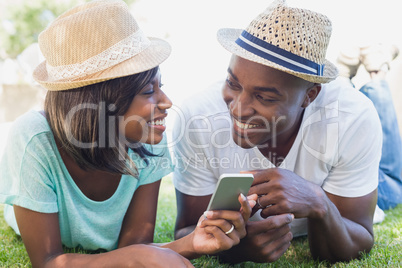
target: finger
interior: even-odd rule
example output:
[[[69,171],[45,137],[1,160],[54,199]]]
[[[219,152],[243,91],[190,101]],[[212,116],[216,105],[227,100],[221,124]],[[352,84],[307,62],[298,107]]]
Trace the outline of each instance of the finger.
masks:
[[[253,196],[254,198],[256,197],[255,201],[256,203],[252,208],[251,216],[249,217],[252,217],[257,211],[261,209],[261,205],[259,200],[259,196],[257,194],[253,194],[249,196]]]
[[[274,201],[271,195],[259,195],[256,202],[256,208],[261,209],[260,213],[261,217],[266,218],[270,216],[281,214],[290,213],[290,211],[283,210],[279,211],[277,210],[279,209],[277,205],[276,207]]]
[[[205,213],[202,215],[201,215],[197,223],[197,226],[201,226],[203,221],[206,219],[206,216],[204,215]]]
[[[279,207],[276,205],[269,205],[260,210],[262,211],[260,213],[260,214],[262,218],[267,218],[271,216],[278,215],[278,213],[290,213],[290,211],[282,210],[284,209],[280,210],[279,211]]]
[[[286,251],[290,246],[291,245],[291,241],[293,237],[291,232],[289,232],[284,235],[279,238],[280,239],[275,239],[274,241],[270,241],[269,246],[265,246],[264,251],[261,253],[267,256],[266,262],[273,262],[279,259]]]
[[[234,225],[236,230],[241,238],[245,236],[246,234],[246,229],[245,222],[243,216],[240,212],[235,211],[221,210],[215,210],[213,211],[208,211],[204,212],[208,220],[218,219],[222,219]],[[249,213],[251,212],[251,208],[249,207],[247,199],[246,199],[245,203],[249,208]],[[225,232],[231,228],[226,228],[228,229],[223,229]],[[203,222],[203,224],[207,224],[209,222]]]
[[[260,196],[258,196],[256,200],[256,205],[252,208],[251,217],[257,212],[260,210],[265,208],[271,206],[271,201],[266,201],[262,199],[267,199],[265,194]],[[280,213],[272,214],[274,215],[283,214],[283,212],[278,212]],[[257,194],[253,194],[254,197]],[[265,205],[265,204],[269,204],[270,205]],[[265,216],[264,218],[266,218]]]
[[[229,249],[234,245],[234,241],[228,236],[219,228],[215,226],[206,226],[204,229],[206,233],[211,234],[216,240],[217,247],[215,252],[209,254],[217,253],[217,252]]]
[[[259,170],[257,172],[253,173],[254,177],[254,179],[252,185],[252,186],[256,185],[270,181],[271,178],[270,178],[274,173],[276,169],[277,168],[267,168],[269,169]]]
[[[247,196],[247,199],[251,208],[254,208],[257,202],[258,195],[256,194],[251,195]]]
[[[265,170],[263,169],[258,169],[256,170],[248,170],[240,171],[241,174],[253,174],[253,175],[259,172]]]
[[[240,212],[227,210],[215,210],[211,211],[208,211],[204,212],[204,215],[207,215],[207,219],[203,221],[201,226],[211,225],[215,225],[221,227],[222,231],[227,232],[231,227],[233,223],[233,225],[240,238],[242,238],[247,235],[246,229],[246,225],[242,215]],[[212,222],[212,220],[221,220],[216,222]]]
[[[281,239],[288,234],[292,235],[291,231],[291,227],[290,224],[287,224],[276,229],[272,229],[266,232],[260,234],[257,236],[260,236],[262,241],[265,241],[269,243],[276,240]]]
[[[232,223],[226,220],[222,219],[204,219],[201,223],[199,227],[204,228],[208,226],[215,226],[219,228],[224,232],[226,233],[228,231],[232,229],[232,225],[234,226]]]
[[[259,205],[257,205],[253,207],[252,212],[250,216],[251,217],[253,217],[255,213],[259,211],[261,209],[257,206]]]
[[[276,169],[272,168],[261,171],[260,171],[254,174],[254,179],[249,191],[248,194],[249,195],[255,194],[260,195],[267,195],[270,189],[270,185],[269,182],[270,182],[272,178],[276,177]]]
[[[217,219],[221,219],[225,220],[234,224],[236,228],[242,227],[241,226],[245,223],[241,213],[239,211],[221,210],[214,210],[212,211],[205,211],[203,215],[206,217],[204,218],[210,220]],[[248,203],[246,200],[247,205],[248,207]]]
[[[241,238],[242,238],[246,235],[245,228],[241,228],[240,230],[236,229],[235,225],[227,221],[223,220],[206,220],[203,222],[204,228],[211,227],[216,227],[220,229],[223,233],[233,240],[233,244],[237,244],[239,243]]]
[[[288,226],[288,228],[290,228],[289,224],[293,221],[294,217],[293,214],[280,214],[282,215],[278,215],[272,216],[266,219],[258,221],[249,221],[247,227],[247,232],[250,236],[255,235],[269,231],[278,229],[284,226]]]
[[[239,203],[240,201],[241,207],[240,212],[243,218],[244,222],[247,222],[251,214],[252,209],[250,205],[249,200],[241,193],[238,198]]]
[[[282,202],[278,199],[274,193],[270,193],[272,194],[263,195],[258,197],[256,207],[260,207],[261,209],[260,213],[261,217],[266,218],[275,215],[283,214],[288,213],[293,213],[292,208],[288,206],[286,202]]]

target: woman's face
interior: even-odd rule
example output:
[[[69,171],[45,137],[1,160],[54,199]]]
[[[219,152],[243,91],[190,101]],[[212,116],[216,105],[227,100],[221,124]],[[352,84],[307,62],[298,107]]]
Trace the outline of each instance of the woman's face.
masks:
[[[161,75],[159,70],[155,77],[143,88],[139,92],[134,98],[127,111],[124,116],[124,120],[120,121],[119,126],[126,139],[131,142],[140,142],[150,144],[157,144],[162,140],[165,129],[165,118],[167,115],[167,110],[172,106],[172,102],[170,100],[161,89]]]

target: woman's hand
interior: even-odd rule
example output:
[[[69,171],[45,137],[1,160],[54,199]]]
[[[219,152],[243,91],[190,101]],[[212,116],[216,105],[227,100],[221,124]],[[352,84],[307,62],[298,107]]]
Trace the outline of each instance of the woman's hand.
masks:
[[[194,267],[188,259],[184,257],[170,249],[166,248],[162,248],[157,246],[147,245],[134,245],[130,247],[138,247],[142,248],[142,251],[137,249],[138,250],[133,251],[134,253],[143,257],[144,258],[137,258],[141,261],[134,262],[132,266],[136,267],[176,267],[187,268]]]
[[[231,248],[235,245],[239,244],[240,240],[246,235],[246,224],[251,214],[252,208],[256,203],[257,195],[252,195],[247,198],[242,193],[239,197],[239,202],[241,203],[241,207],[240,211],[217,210],[213,211],[206,211],[203,216],[200,217],[196,228],[192,234],[189,235],[193,236],[192,244],[194,251],[198,254],[214,254]]]

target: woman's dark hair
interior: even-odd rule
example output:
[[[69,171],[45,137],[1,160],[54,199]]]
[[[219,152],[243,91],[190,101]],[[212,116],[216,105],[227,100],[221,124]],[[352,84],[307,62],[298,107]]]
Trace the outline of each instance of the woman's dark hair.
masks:
[[[119,131],[119,122],[118,118],[126,113],[136,95],[154,78],[158,71],[158,66],[150,70],[134,75],[118,78],[74,89],[63,91],[48,91],[45,102],[45,114],[56,140],[64,151],[71,156],[83,170],[96,169],[107,171],[112,173],[137,175],[137,169],[127,152],[128,146],[146,161],[145,157],[152,154],[145,149],[141,143],[122,144]]]

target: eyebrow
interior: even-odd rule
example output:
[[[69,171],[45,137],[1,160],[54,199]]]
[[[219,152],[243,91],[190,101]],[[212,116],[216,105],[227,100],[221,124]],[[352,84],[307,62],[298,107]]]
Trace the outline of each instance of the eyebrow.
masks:
[[[254,91],[255,90],[263,92],[271,92],[280,96],[282,96],[284,95],[280,93],[280,91],[273,87],[254,87]],[[229,68],[228,67],[227,71],[236,81],[239,81],[237,77],[233,73],[229,66]]]
[[[227,70],[228,73],[237,81],[238,81],[238,77],[237,79],[236,75],[234,75],[231,69],[230,70],[230,66]]]
[[[271,88],[261,87],[254,87],[255,90],[263,92],[271,92],[280,96],[284,96],[275,88]]]

